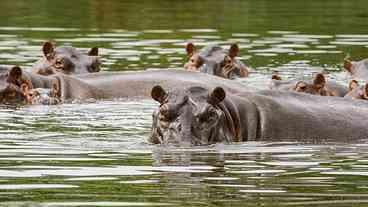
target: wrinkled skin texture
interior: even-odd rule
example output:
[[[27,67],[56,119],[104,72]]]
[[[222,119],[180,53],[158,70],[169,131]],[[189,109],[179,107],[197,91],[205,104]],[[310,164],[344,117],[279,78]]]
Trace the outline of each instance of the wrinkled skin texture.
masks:
[[[29,83],[29,89],[42,89],[49,90],[53,89],[55,84],[57,85],[58,97],[61,102],[72,100],[77,100],[81,101],[95,99],[103,99],[126,98],[136,97],[143,98],[150,97],[150,92],[152,87],[157,84],[161,84],[166,87],[173,89],[180,88],[184,85],[189,86],[196,85],[206,87],[213,87],[219,85],[232,92],[236,92],[245,91],[244,86],[236,82],[201,73],[198,74],[182,70],[160,70],[137,72],[107,72],[93,73],[73,76],[65,75],[60,73],[50,76],[44,76],[26,72],[21,70],[21,78],[17,79],[11,86],[15,85],[15,89],[19,91],[19,100],[14,98],[14,103],[25,103],[24,92],[21,92],[21,84],[25,82]],[[2,78],[0,78],[0,85],[3,89],[0,88],[0,93],[7,94],[4,90],[9,84],[7,81],[8,70],[4,70]],[[8,98],[1,98],[0,103],[5,103]]]
[[[57,47],[55,48],[52,43],[46,42],[43,46],[43,52],[44,56],[32,66],[32,73],[42,75],[52,75],[58,73],[69,74],[67,75],[75,74],[92,73],[100,71],[100,61],[98,55],[98,48],[93,48],[87,53],[89,54],[84,54],[77,50],[76,48],[67,46]]]
[[[150,141],[155,144],[162,143],[173,143],[178,144],[187,143],[195,145],[201,145],[210,144],[218,142],[229,142],[233,128],[234,127],[227,127],[227,116],[230,114],[220,108],[224,107],[220,103],[225,97],[225,93],[222,88],[216,88],[211,92],[201,87],[192,87],[185,91],[179,90],[169,93],[165,91],[159,86],[155,86],[152,91],[152,97],[161,104],[158,110],[153,113],[153,121],[152,132],[150,137]]]
[[[286,90],[298,92],[306,93],[314,95],[327,96],[335,96],[344,97],[348,92],[348,88],[342,85],[332,81],[327,82],[323,74],[319,73],[316,73],[311,81],[283,80],[277,75],[273,73],[271,82],[270,89],[282,90]]]
[[[248,76],[248,67],[235,57],[239,54],[239,49],[236,44],[232,44],[228,52],[219,46],[214,45],[208,46],[204,48],[199,52],[196,51],[195,47],[192,43],[188,43],[186,47],[187,54],[188,58],[188,62],[184,66],[185,69],[189,71],[196,71],[218,76],[229,79],[233,79]]]
[[[344,62],[343,66],[344,68],[352,77],[360,79],[368,80],[368,59],[364,59],[359,61],[352,61],[348,59],[345,59]]]
[[[359,86],[358,82],[355,80],[351,80],[349,84],[349,92],[343,97],[347,98],[354,99],[368,100],[368,83],[365,84],[361,86]]]
[[[153,122],[150,140],[153,143],[190,143],[196,145],[209,144],[217,142],[238,141],[280,140],[301,141],[349,141],[367,138],[368,134],[366,127],[368,123],[368,103],[361,101],[352,102],[338,97],[322,96],[310,96],[306,94],[269,90],[254,92],[244,92],[236,94],[227,94],[223,99],[219,99],[215,102],[209,101],[212,93],[205,89],[197,87],[168,92],[159,92],[157,85],[152,91],[152,98],[159,102],[160,106],[153,114]],[[224,97],[217,95],[214,97]]]

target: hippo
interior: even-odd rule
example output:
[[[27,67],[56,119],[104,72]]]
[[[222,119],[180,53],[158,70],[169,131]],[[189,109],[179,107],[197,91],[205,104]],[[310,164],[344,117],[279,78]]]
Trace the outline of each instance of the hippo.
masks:
[[[201,87],[190,87],[168,91],[158,84],[152,88],[151,97],[160,104],[153,114],[152,127],[149,142],[156,144],[177,144],[206,145],[221,142],[260,141],[279,140],[292,141],[345,141],[363,139],[368,137],[368,102],[362,101],[351,101],[340,97],[324,96],[313,96],[303,93],[293,93],[286,91],[269,90],[235,93],[227,93],[226,89],[219,87],[209,89]]]
[[[363,84],[365,85],[359,86],[359,85],[358,81],[354,80],[351,80],[349,84],[349,92],[343,97],[354,99],[359,99],[368,100],[368,83]]]
[[[44,56],[33,65],[31,71],[35,74],[46,75],[51,75],[57,73],[70,74],[68,75],[75,74],[92,73],[100,71],[100,60],[98,56],[98,48],[96,47],[91,48],[88,54],[84,54],[80,52],[80,51],[73,47],[67,46],[56,47],[50,42],[45,42],[42,49]]]
[[[348,58],[345,58],[344,61],[343,67],[352,77],[361,79],[368,80],[368,59],[364,59],[359,61],[352,61]]]
[[[19,66],[15,66],[10,68],[3,68],[0,73],[0,104],[24,104],[30,102],[30,97],[31,91],[35,88],[39,88],[52,89],[54,84],[54,88],[58,84],[58,80],[50,77],[32,74],[28,72],[23,71]]]
[[[276,74],[272,74],[270,89],[283,90],[287,90],[306,93],[314,95],[327,96],[333,96],[344,97],[348,92],[348,88],[336,82],[332,81],[327,82],[325,76],[321,73],[315,73],[311,81],[286,80],[282,80],[281,77]]]
[[[197,52],[193,43],[188,43],[186,46],[188,61],[184,66],[185,69],[191,71],[197,71],[214,75],[229,79],[233,79],[248,76],[248,67],[235,57],[239,54],[239,48],[237,44],[231,45],[229,51],[224,50],[222,47],[215,45],[211,45],[204,48],[199,52]]]
[[[58,84],[53,84],[52,88],[51,89],[47,88],[35,88],[31,89],[27,84],[22,84],[24,85],[21,85],[22,90],[25,97],[26,104],[35,105],[35,104],[50,105],[55,105],[61,103],[61,101],[58,93],[59,91],[58,86],[59,88]]]
[[[22,103],[29,103],[26,96],[31,89],[37,89],[40,93],[47,90],[52,91],[55,95],[51,98],[57,98],[60,103],[70,100],[105,99],[124,98],[138,97],[142,98],[149,97],[152,86],[160,84],[171,89],[180,88],[184,85],[197,85],[205,87],[211,87],[215,85],[219,85],[227,89],[231,92],[239,92],[247,89],[240,83],[205,74],[198,74],[182,70],[157,70],[137,72],[107,72],[93,73],[71,76],[60,73],[48,76],[43,76],[38,74],[34,74],[23,70],[20,67],[16,66],[0,73],[0,104],[9,103],[9,104]]]

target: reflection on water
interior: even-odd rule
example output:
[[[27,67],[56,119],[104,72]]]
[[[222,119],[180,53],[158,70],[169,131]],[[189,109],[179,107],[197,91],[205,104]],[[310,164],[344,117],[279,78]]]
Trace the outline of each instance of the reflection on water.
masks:
[[[169,146],[153,146],[146,142],[150,131],[152,111],[158,106],[152,100],[114,100],[83,104],[75,103],[52,106],[32,106],[0,109],[0,206],[335,206],[366,206],[368,202],[368,184],[365,179],[368,174],[367,143],[304,143],[282,142],[252,142],[189,148],[177,148]],[[253,68],[249,78],[238,80],[259,88],[267,88],[271,72],[276,69],[284,79],[295,78],[307,79],[313,72],[322,71],[329,73],[328,77],[346,85],[348,78],[341,70],[341,62],[347,54],[356,59],[367,57],[368,37],[366,30],[366,1],[270,1],[266,0],[254,1],[146,1],[139,3],[132,1],[84,1],[80,0],[51,2],[42,0],[33,2],[4,0],[0,2],[0,65],[20,65],[28,69],[41,55],[41,44],[47,40],[53,40],[59,45],[72,45],[86,52],[91,47],[99,45],[105,71],[140,70],[151,68],[181,68],[186,60],[184,45],[190,40],[199,48],[212,44],[219,44],[226,48],[232,43],[237,42],[241,50],[239,58]]]

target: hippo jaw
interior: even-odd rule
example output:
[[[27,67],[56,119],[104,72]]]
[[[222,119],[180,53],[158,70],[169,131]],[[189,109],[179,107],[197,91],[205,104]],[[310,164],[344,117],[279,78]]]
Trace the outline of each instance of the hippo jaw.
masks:
[[[224,113],[217,104],[223,100],[224,96],[218,94],[224,93],[223,89],[216,88],[214,91],[218,91],[205,96],[200,96],[194,97],[190,94],[167,94],[163,90],[159,93],[167,98],[161,99],[157,91],[152,95],[155,100],[162,102],[160,108],[153,113],[153,122],[150,141],[155,144],[168,144],[166,143],[182,145],[206,145],[229,140],[224,128],[226,126]],[[192,90],[195,94],[199,87]],[[217,96],[213,94],[217,92]],[[203,90],[203,88],[198,89]],[[203,91],[198,92],[202,93]]]

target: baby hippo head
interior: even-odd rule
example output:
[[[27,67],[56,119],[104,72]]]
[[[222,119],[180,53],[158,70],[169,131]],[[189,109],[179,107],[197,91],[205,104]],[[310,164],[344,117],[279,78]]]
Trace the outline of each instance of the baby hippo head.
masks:
[[[58,72],[66,74],[78,74],[98,72],[100,71],[100,60],[98,56],[98,48],[96,47],[91,48],[88,54],[84,54],[75,48],[67,46],[56,47],[50,42],[45,42],[42,49],[43,51],[44,57],[37,62],[32,68],[32,72],[37,74],[44,75],[50,75],[54,74]]]
[[[227,136],[225,128],[225,116],[220,103],[224,100],[226,95],[224,90],[219,86],[210,92],[208,90],[201,87],[194,87],[184,90],[176,90],[171,92],[167,92],[160,86],[154,86],[151,92],[151,97],[160,104],[159,108],[153,113],[153,123],[151,131],[150,142],[157,144],[166,144],[166,143],[199,145],[209,144],[222,141],[227,141]]]
[[[27,104],[37,105],[41,104],[42,105],[55,105],[60,103],[61,102],[59,96],[60,98],[58,87],[55,83],[51,89],[49,88],[37,88],[31,89],[26,85],[22,85],[21,87],[24,94],[25,95]]]
[[[327,96],[328,94],[328,92],[325,87],[326,81],[324,76],[322,73],[318,73],[314,75],[312,82],[298,81],[292,89],[293,91],[307,93],[315,95]]]

